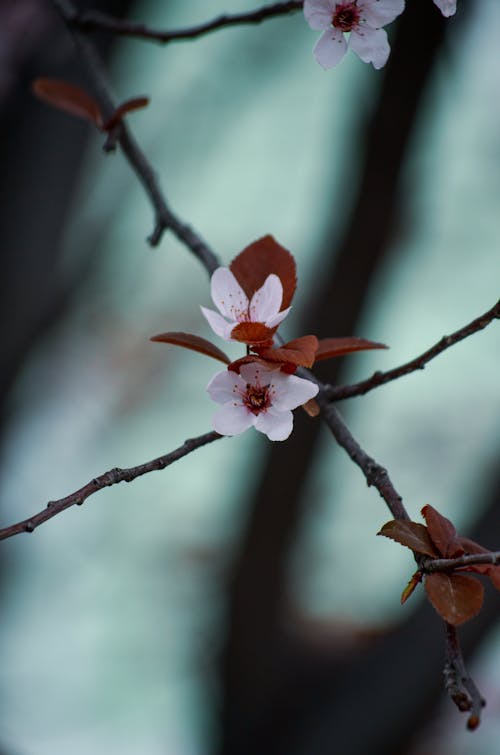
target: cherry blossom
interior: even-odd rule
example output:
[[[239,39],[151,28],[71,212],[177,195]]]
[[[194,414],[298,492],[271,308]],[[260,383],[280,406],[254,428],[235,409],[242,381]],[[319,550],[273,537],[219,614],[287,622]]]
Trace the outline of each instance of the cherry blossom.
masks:
[[[434,0],[435,5],[439,8],[443,16],[448,17],[454,15],[456,11],[456,0]]]
[[[241,366],[239,374],[229,370],[217,373],[206,387],[210,396],[216,403],[221,404],[213,419],[213,429],[222,435],[238,435],[253,426],[273,441],[282,441],[289,437],[293,427],[293,416],[291,410],[307,402],[318,393],[318,386],[311,381],[270,369],[258,362]]]
[[[381,27],[393,21],[404,9],[404,0],[304,0],[304,16],[310,27],[315,30],[324,30],[315,47],[313,53],[318,63],[325,69],[331,68],[340,62],[349,48],[355,52],[363,62],[370,63],[377,69],[384,67],[390,52],[386,31]],[[448,0],[438,0],[445,5]],[[349,37],[346,41],[345,33],[349,33]]]
[[[211,280],[211,296],[220,313],[201,306],[202,312],[214,332],[225,340],[241,340],[232,338],[231,334],[235,327],[242,323],[260,323],[270,329],[274,329],[288,314],[290,307],[280,311],[283,297],[283,288],[280,278],[274,274],[268,275],[263,285],[255,292],[250,301],[234,275],[228,268],[220,267],[213,274]]]

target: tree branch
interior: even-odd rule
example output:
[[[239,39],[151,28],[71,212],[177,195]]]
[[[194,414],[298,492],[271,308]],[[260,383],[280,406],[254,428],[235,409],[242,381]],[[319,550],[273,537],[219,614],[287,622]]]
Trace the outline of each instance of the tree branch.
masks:
[[[105,151],[112,151],[118,141],[126,158],[142,184],[154,209],[155,215],[155,227],[148,240],[152,246],[158,245],[165,230],[171,230],[174,235],[191,250],[210,274],[220,265],[216,256],[200,235],[178,217],[168,205],[153,168],[126,125],[121,121],[109,136],[105,146]],[[95,90],[95,96],[105,119],[110,117],[117,108],[113,100],[104,70],[93,46],[82,32],[75,29],[73,22],[77,12],[71,0],[51,0],[66,24],[72,31],[76,45],[84,61]]]
[[[445,688],[458,709],[463,712],[471,711],[467,722],[467,729],[474,730],[480,725],[481,711],[486,703],[480,694],[474,682],[466,670],[456,628],[445,621],[446,651],[446,660],[444,670],[444,676]]]
[[[177,40],[187,40],[196,38],[213,31],[230,26],[253,24],[258,24],[267,19],[294,12],[302,9],[303,4],[302,0],[293,0],[288,2],[280,2],[248,12],[236,14],[223,14],[207,22],[191,27],[174,30],[157,30],[140,23],[135,23],[117,19],[109,15],[95,11],[76,12],[70,19],[72,26],[85,32],[94,30],[107,31],[116,35],[139,38],[165,44]]]
[[[453,558],[427,559],[421,563],[424,573],[443,572],[450,571],[477,564],[500,565],[500,551],[497,552],[488,552],[484,553],[468,554]]]
[[[102,489],[123,482],[129,482],[147,473],[163,469],[199,448],[223,437],[213,431],[198,437],[186,440],[180,447],[151,461],[127,469],[114,468],[98,476],[76,491],[61,499],[49,502],[46,508],[29,518],[7,527],[0,529],[0,540],[6,539],[23,532],[31,533],[41,524],[47,521],[73,505],[81,505],[90,496]]]
[[[426,364],[450,347],[488,326],[495,319],[500,319],[500,299],[492,308],[463,327],[451,334],[442,338],[433,346],[421,355],[402,365],[386,372],[377,371],[368,379],[348,386],[336,386],[326,385],[324,389],[325,395],[331,400],[340,400],[364,394],[386,383],[399,378],[417,370],[423,370]]]

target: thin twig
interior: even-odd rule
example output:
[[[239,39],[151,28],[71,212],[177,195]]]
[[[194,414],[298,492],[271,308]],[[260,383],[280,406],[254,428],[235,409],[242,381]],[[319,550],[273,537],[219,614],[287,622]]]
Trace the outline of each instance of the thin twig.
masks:
[[[445,621],[446,645],[446,659],[444,671],[445,688],[458,709],[463,712],[470,712],[467,722],[467,728],[474,730],[480,725],[481,711],[486,704],[472,679],[466,670],[456,628]]]
[[[463,327],[451,334],[442,338],[433,346],[421,355],[402,365],[386,372],[377,371],[368,379],[351,385],[343,386],[325,386],[325,395],[331,400],[335,401],[365,394],[381,385],[406,375],[414,371],[424,369],[426,364],[450,347],[471,335],[483,329],[496,319],[500,319],[500,299],[492,308]]]
[[[165,231],[169,230],[194,253],[210,275],[220,265],[216,256],[199,234],[177,216],[168,205],[153,168],[127,126],[122,120],[104,146],[107,151],[111,151],[117,141],[120,145],[124,154],[143,186],[153,206],[155,214],[155,224],[154,229],[148,240],[152,246],[158,245]],[[93,46],[82,32],[76,29],[73,22],[77,12],[71,0],[51,0],[65,22],[72,30],[77,47],[84,60],[95,90],[94,94],[105,119],[110,117],[116,109],[105,72]]]
[[[47,521],[73,505],[81,505],[87,498],[103,488],[123,482],[129,482],[147,473],[163,469],[199,448],[223,437],[213,431],[198,437],[186,440],[180,447],[151,461],[127,469],[114,468],[98,476],[76,491],[61,499],[49,502],[46,508],[29,518],[7,527],[0,529],[0,541],[24,532],[31,533],[41,524]]]
[[[402,502],[402,498],[395,489],[386,469],[379,464],[363,450],[351,433],[333,404],[326,401],[321,392],[317,398],[322,410],[322,417],[338,442],[344,449],[352,460],[362,471],[366,479],[368,486],[374,486],[384,500],[395,519],[411,520]]]
[[[422,566],[426,573],[452,571],[456,569],[464,568],[469,566],[478,564],[495,565],[500,565],[500,551],[496,552],[491,552],[475,554],[469,554],[454,558],[426,559]]]
[[[302,9],[303,4],[301,0],[293,0],[289,2],[280,2],[248,12],[236,14],[223,14],[207,22],[191,27],[174,30],[157,30],[140,23],[135,23],[124,20],[96,11],[85,11],[75,14],[71,19],[72,25],[84,31],[103,30],[116,35],[139,38],[165,44],[177,40],[190,40],[222,28],[230,26],[253,24],[258,24],[270,18],[295,12]]]

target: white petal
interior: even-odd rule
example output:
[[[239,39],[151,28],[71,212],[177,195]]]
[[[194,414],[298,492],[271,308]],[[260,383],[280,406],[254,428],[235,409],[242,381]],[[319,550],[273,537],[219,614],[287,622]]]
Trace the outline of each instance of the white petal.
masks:
[[[277,411],[271,408],[266,411],[259,414],[256,421],[255,426],[257,430],[267,435],[268,438],[273,441],[282,441],[289,437],[293,428],[293,416],[291,411]]]
[[[448,17],[454,15],[456,11],[456,0],[434,0],[435,5],[439,8],[443,16]]]
[[[216,374],[210,381],[206,389],[210,396],[216,403],[223,404],[230,402],[237,402],[241,404],[241,391],[245,390],[246,386],[244,382],[238,374],[230,370],[225,370]]]
[[[202,313],[208,322],[213,331],[219,336],[225,340],[231,340],[230,335],[236,323],[232,322],[228,323],[219,313],[204,307],[200,306]]]
[[[328,28],[331,24],[336,3],[335,0],[305,0],[304,5],[304,17],[311,28],[315,30],[323,30]]]
[[[293,409],[305,403],[318,394],[319,389],[317,385],[309,380],[290,375],[286,375],[282,373],[278,373],[273,379],[271,385],[274,385],[275,393],[272,400],[272,406],[280,411]]]
[[[243,432],[256,423],[257,417],[249,411],[244,406],[240,405],[235,406],[231,401],[225,405],[221,406],[214,416],[212,421],[212,425],[215,431],[222,435],[236,435]]]
[[[352,31],[349,40],[349,46],[360,58],[363,62],[372,63],[375,69],[379,69],[383,67],[387,61],[390,52],[390,48],[385,30],[381,29],[373,29],[364,24],[356,31]]]
[[[338,29],[331,28],[324,32],[313,49],[313,53],[318,63],[325,69],[331,68],[340,62],[344,56],[347,50],[347,45],[343,33]]]
[[[367,22],[372,28],[379,28],[391,22],[404,11],[405,5],[405,0],[363,0],[358,4],[361,14],[362,20]]]
[[[279,370],[271,370],[264,366],[256,362],[243,365],[240,369],[240,375],[245,384],[258,385],[256,384],[267,385],[271,382],[275,375],[279,375],[280,374]]]
[[[273,317],[268,318],[265,322],[267,327],[272,328],[279,324],[287,315],[291,311],[291,307],[286,308],[286,309],[279,312]]]
[[[214,302],[221,313],[226,317],[235,321],[239,321],[239,315],[247,313],[249,303],[246,295],[233,274],[228,268],[221,267],[216,270],[212,276],[211,281],[211,295]]]
[[[252,321],[266,323],[269,318],[274,317],[278,314],[282,303],[283,293],[283,287],[280,278],[274,274],[270,274],[266,279],[263,285],[253,295],[251,300],[249,309]]]

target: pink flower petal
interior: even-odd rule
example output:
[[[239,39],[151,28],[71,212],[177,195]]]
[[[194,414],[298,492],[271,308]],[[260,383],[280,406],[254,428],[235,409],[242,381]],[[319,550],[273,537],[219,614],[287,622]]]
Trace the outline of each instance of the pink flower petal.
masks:
[[[373,29],[365,24],[358,30],[350,32],[349,46],[360,58],[363,62],[372,63],[375,69],[379,69],[383,67],[387,61],[390,52],[390,48],[385,30],[381,29]]]
[[[434,0],[435,5],[439,8],[443,16],[448,17],[454,15],[456,11],[456,0]]]
[[[279,312],[282,303],[283,295],[283,287],[280,278],[274,274],[270,274],[266,279],[263,285],[253,294],[249,308],[251,320],[257,322],[262,322],[267,324],[268,319],[276,316]]]
[[[256,423],[257,416],[248,411],[244,406],[231,403],[227,403],[220,407],[214,416],[212,421],[212,425],[215,431],[222,435],[226,435],[230,436],[240,434]]]
[[[231,340],[230,336],[235,324],[234,322],[228,322],[218,313],[202,306],[200,306],[202,313],[208,322],[213,331],[220,337],[227,341]]]
[[[287,316],[291,309],[291,307],[286,308],[286,309],[279,312],[274,316],[267,319],[266,324],[268,328],[273,328],[279,324]]]
[[[211,280],[211,295],[214,302],[222,315],[234,321],[239,321],[239,316],[247,313],[249,303],[246,295],[233,274],[228,268],[220,267],[213,274]]]
[[[273,441],[282,441],[289,437],[293,428],[293,416],[291,411],[279,411],[275,410],[271,407],[267,411],[263,412],[256,417],[255,428],[259,431],[267,435],[268,438]]]
[[[210,396],[216,403],[223,404],[230,402],[237,402],[242,405],[241,396],[241,391],[246,390],[246,384],[236,372],[225,370],[216,374],[210,381],[206,389]]]
[[[328,28],[331,24],[336,3],[335,0],[305,0],[303,9],[305,18],[310,27],[315,30],[323,30]]]
[[[391,22],[404,11],[405,5],[405,0],[362,0],[358,5],[363,20],[373,28],[379,28]]]
[[[322,34],[313,50],[313,53],[318,63],[325,69],[332,68],[340,62],[344,56],[347,50],[347,44],[343,34],[339,29],[329,28]]]
[[[243,365],[240,369],[240,375],[245,384],[258,385],[256,384],[265,385],[270,384],[275,375],[279,375],[279,370],[271,370],[259,363],[252,363]]]
[[[277,373],[274,377],[272,382],[275,391],[272,406],[279,411],[291,410],[305,403],[317,395],[319,389],[317,385],[309,380],[290,375],[286,375],[282,373]]]

